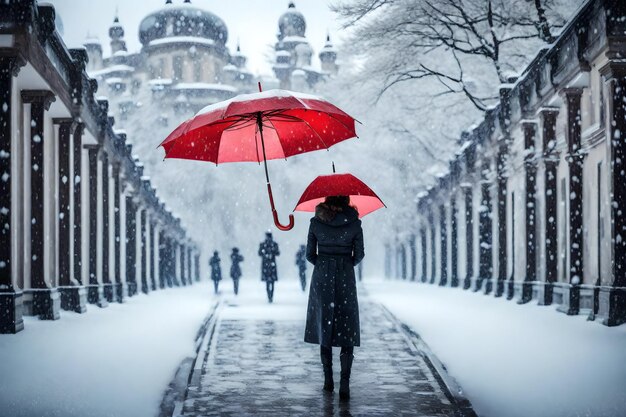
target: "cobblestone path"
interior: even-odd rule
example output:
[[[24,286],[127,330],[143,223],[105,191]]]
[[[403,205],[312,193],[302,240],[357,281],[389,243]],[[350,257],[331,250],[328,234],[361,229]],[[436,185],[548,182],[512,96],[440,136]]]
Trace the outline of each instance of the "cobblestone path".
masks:
[[[339,366],[338,349],[334,349],[334,371],[337,386],[334,395],[322,392],[322,370],[319,358],[319,347],[302,342],[304,322],[300,318],[271,320],[226,313],[238,307],[225,305],[219,315],[207,353],[201,360],[201,375],[193,378],[181,413],[186,416],[446,416],[461,416],[474,414],[461,411],[425,360],[410,343],[398,323],[379,305],[364,299],[361,304],[362,347],[356,348],[351,383],[351,399],[349,403],[339,402],[338,395]]]

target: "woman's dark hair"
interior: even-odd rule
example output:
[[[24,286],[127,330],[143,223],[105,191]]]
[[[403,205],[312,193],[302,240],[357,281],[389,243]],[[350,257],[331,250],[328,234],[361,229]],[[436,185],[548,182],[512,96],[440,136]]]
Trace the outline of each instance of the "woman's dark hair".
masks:
[[[329,206],[332,210],[337,211],[341,211],[346,208],[350,205],[350,196],[326,196],[324,203]]]

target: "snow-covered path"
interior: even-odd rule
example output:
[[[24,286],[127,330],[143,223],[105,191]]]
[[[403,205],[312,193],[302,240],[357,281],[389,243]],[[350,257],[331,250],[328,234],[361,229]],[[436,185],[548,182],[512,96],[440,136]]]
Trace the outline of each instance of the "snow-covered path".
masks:
[[[187,287],[173,288],[131,298],[124,304],[113,303],[103,310],[90,305],[87,313],[83,315],[62,311],[61,321],[47,322],[26,316],[26,330],[14,335],[0,335],[0,415],[15,417],[49,416],[70,417],[106,416],[125,417],[157,416],[163,393],[183,358],[194,355],[194,338],[215,300],[208,282]]]
[[[555,311],[555,307],[538,307],[534,305],[518,305],[514,302],[459,289],[407,282],[366,280],[365,287],[372,298],[381,302],[397,317],[417,331],[464,389],[468,398],[479,415],[490,417],[539,417],[608,416],[622,417],[626,415],[626,325],[610,328],[586,320],[584,316],[570,317]]]

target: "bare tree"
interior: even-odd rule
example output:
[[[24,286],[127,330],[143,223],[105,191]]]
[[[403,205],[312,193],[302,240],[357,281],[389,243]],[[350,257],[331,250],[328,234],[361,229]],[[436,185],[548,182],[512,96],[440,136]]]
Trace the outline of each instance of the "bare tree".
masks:
[[[434,79],[441,85],[441,91],[437,94],[463,94],[478,110],[484,110],[497,99],[497,85],[508,82],[510,73],[520,70],[541,46],[554,41],[555,34],[565,23],[558,0],[338,0],[332,8],[345,19],[345,26],[352,29],[351,43],[356,53],[361,53],[364,58],[367,76],[384,76],[380,95],[396,84],[413,80]],[[573,1],[568,1],[569,11]]]

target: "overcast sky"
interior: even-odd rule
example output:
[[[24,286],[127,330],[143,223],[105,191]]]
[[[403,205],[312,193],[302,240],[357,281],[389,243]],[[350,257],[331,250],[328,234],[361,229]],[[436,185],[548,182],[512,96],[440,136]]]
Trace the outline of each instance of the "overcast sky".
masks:
[[[228,40],[227,44],[232,52],[236,48],[237,39],[240,40],[242,51],[248,58],[248,68],[254,73],[271,74],[271,66],[267,61],[268,46],[275,43],[278,30],[278,17],[287,10],[289,0],[192,0],[192,4],[212,12],[224,20],[228,28]],[[130,52],[138,52],[141,46],[138,37],[138,28],[141,21],[147,14],[163,7],[166,0],[134,0],[130,1],[92,0],[49,0],[55,7],[63,22],[64,30],[64,38],[69,47],[80,46],[88,33],[99,38],[102,43],[105,56],[110,54],[108,30],[118,7],[120,22],[125,30],[125,39]],[[296,7],[305,17],[307,25],[306,36],[315,51],[313,65],[319,67],[318,53],[324,45],[327,29],[336,44],[340,42],[340,24],[329,8],[330,0],[295,0]],[[173,0],[174,4],[183,3],[183,0]]]

